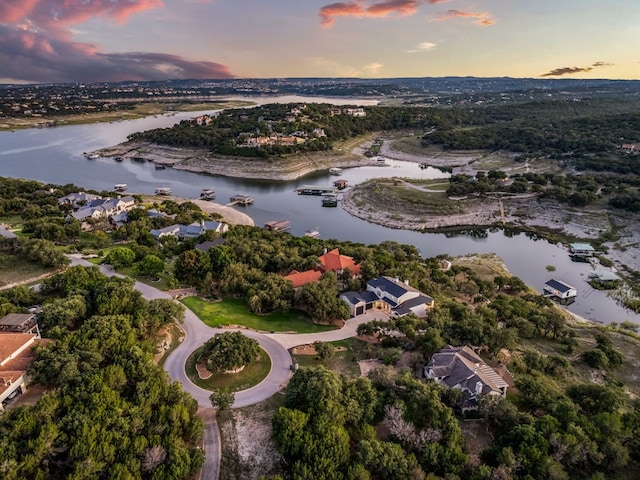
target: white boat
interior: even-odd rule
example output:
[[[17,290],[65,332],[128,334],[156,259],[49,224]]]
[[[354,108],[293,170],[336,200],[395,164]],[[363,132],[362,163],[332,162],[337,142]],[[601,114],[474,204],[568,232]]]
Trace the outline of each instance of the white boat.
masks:
[[[305,231],[304,235],[305,237],[318,238],[320,237],[320,233],[319,231],[315,229],[313,229]]]
[[[332,175],[338,175],[342,174],[342,169],[338,167],[333,167],[329,169],[329,173]]]
[[[114,190],[118,192],[122,192],[126,190],[128,186],[124,183],[120,183],[122,184],[115,184],[114,186]]]

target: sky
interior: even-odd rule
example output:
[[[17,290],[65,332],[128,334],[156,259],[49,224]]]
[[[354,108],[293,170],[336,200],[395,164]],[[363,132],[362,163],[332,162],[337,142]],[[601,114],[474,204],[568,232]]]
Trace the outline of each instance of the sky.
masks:
[[[360,77],[367,78],[467,76],[488,77],[640,79],[640,1],[630,0],[349,0],[340,3],[323,0],[0,0],[0,83],[86,82],[198,78]]]

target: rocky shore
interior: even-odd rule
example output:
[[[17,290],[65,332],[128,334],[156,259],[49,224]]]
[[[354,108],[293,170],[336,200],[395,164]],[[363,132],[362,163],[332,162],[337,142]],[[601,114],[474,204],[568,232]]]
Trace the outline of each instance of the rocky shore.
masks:
[[[352,152],[347,153],[340,151],[318,152],[294,155],[276,159],[264,159],[249,157],[235,157],[212,154],[207,149],[184,148],[173,147],[137,141],[131,141],[114,146],[87,153],[87,155],[98,155],[104,157],[119,157],[132,159],[138,161],[150,161],[159,165],[170,166],[175,169],[207,174],[241,178],[281,181],[291,181],[316,171],[327,170],[332,167],[354,167],[370,165],[376,165],[376,161]]]

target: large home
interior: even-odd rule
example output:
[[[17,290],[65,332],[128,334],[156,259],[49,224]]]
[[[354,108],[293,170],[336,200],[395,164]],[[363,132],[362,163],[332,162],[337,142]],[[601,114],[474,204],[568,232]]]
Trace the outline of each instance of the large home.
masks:
[[[91,219],[109,218],[111,217],[128,211],[135,207],[135,200],[131,195],[119,198],[100,198],[89,201],[83,206],[71,214],[71,217],[82,222]]]
[[[71,205],[75,209],[92,201],[101,198],[100,196],[83,192],[79,192],[75,193],[72,193],[58,199],[58,204],[62,206],[63,205]]]
[[[462,390],[463,394],[460,404],[463,410],[477,408],[479,398],[485,395],[505,396],[508,384],[468,346],[448,346],[433,355],[424,368],[425,377],[433,380],[449,388],[456,388]]]
[[[37,340],[37,335],[30,333],[6,333],[0,333],[0,412],[13,399],[17,396],[25,392],[28,381],[27,374],[27,370],[32,360],[32,356],[31,349],[35,344]]]
[[[16,313],[11,313],[0,319],[0,333],[23,333],[34,334],[40,339],[40,334],[35,314],[33,313],[24,314]]]
[[[203,234],[208,231],[213,231],[221,234],[224,233],[228,230],[228,225],[221,222],[200,220],[200,222],[194,222],[188,225],[175,224],[161,229],[152,229],[150,232],[152,236],[158,240],[163,237],[168,236],[173,236],[180,240],[188,238],[195,238]]]
[[[356,264],[352,257],[341,255],[338,248],[337,248],[327,252],[325,248],[325,253],[318,258],[321,271],[332,271],[339,275],[340,275],[347,269],[355,276],[359,275],[361,266],[360,264]]]
[[[428,310],[434,307],[434,299],[415,288],[410,286],[407,280],[403,282],[396,278],[381,276],[367,282],[367,290],[363,292],[344,292],[340,297],[348,304],[351,316],[361,315],[370,309],[376,308],[396,317],[400,317],[412,313],[421,318],[425,317]]]
[[[330,271],[340,275],[348,269],[354,277],[359,275],[360,271],[360,264],[356,264],[352,257],[341,255],[338,248],[328,251],[324,250],[324,254],[318,257],[318,267],[301,272],[294,270],[284,277],[286,279],[292,282],[294,288],[298,288],[306,284],[319,281],[323,273]]]

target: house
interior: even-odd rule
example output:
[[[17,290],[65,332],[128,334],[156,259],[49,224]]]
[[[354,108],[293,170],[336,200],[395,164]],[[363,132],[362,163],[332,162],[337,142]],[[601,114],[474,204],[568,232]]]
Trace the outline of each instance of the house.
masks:
[[[543,290],[544,295],[557,298],[561,300],[567,300],[573,298],[577,296],[577,289],[574,287],[562,281],[555,279],[551,279],[545,283]]]
[[[424,368],[425,377],[431,379],[448,388],[456,388],[462,390],[463,394],[460,404],[463,410],[474,409],[478,407],[478,401],[482,396],[489,395],[504,397],[509,385],[468,346],[448,346],[433,355]]]
[[[306,284],[316,282],[320,280],[322,276],[323,272],[319,270],[309,270],[301,272],[294,270],[293,271],[284,277],[284,278],[292,283],[294,289],[301,287]]]
[[[640,153],[640,144],[636,143],[634,144],[623,144],[620,148],[626,153]]]
[[[31,333],[0,333],[0,411],[4,410],[6,406],[12,399],[26,391],[26,386],[28,382],[27,374],[27,370],[32,360],[31,348],[35,345],[38,340],[36,335]]]
[[[101,196],[86,193],[84,192],[79,192],[75,193],[72,193],[58,199],[58,203],[60,206],[65,205],[71,205],[74,209],[78,207],[94,200],[102,198]]]
[[[320,267],[323,271],[332,271],[341,276],[345,269],[349,269],[353,276],[359,275],[361,266],[360,264],[356,264],[352,257],[341,255],[338,248],[337,248],[327,252],[325,248],[324,254],[319,257]]]
[[[194,222],[188,225],[175,224],[161,229],[152,229],[150,232],[152,236],[158,240],[165,236],[173,236],[180,240],[183,240],[187,238],[195,238],[208,231],[212,231],[220,233],[225,233],[228,229],[228,225],[221,222],[200,220],[200,222]]]
[[[6,238],[8,239],[17,238],[17,235],[13,232],[9,230],[3,226],[4,227],[0,227],[0,237]]]
[[[359,107],[360,108],[346,108],[342,111],[346,114],[355,117],[365,117],[366,113],[363,108]]]
[[[412,287],[406,282],[401,282],[390,277],[383,276],[367,281],[367,290],[363,292],[346,292],[340,295],[341,299],[347,303],[352,317],[360,315],[373,308],[379,309],[395,317],[400,317],[412,313],[421,318],[425,317],[427,313],[435,304],[434,299]]]
[[[11,313],[0,319],[0,333],[21,333],[34,334],[40,339],[40,334],[35,313],[22,314],[16,313]]]
[[[217,238],[212,240],[203,242],[195,246],[195,249],[199,250],[206,253],[207,252],[212,248],[218,246],[224,245],[226,241],[225,240],[224,238]]]

